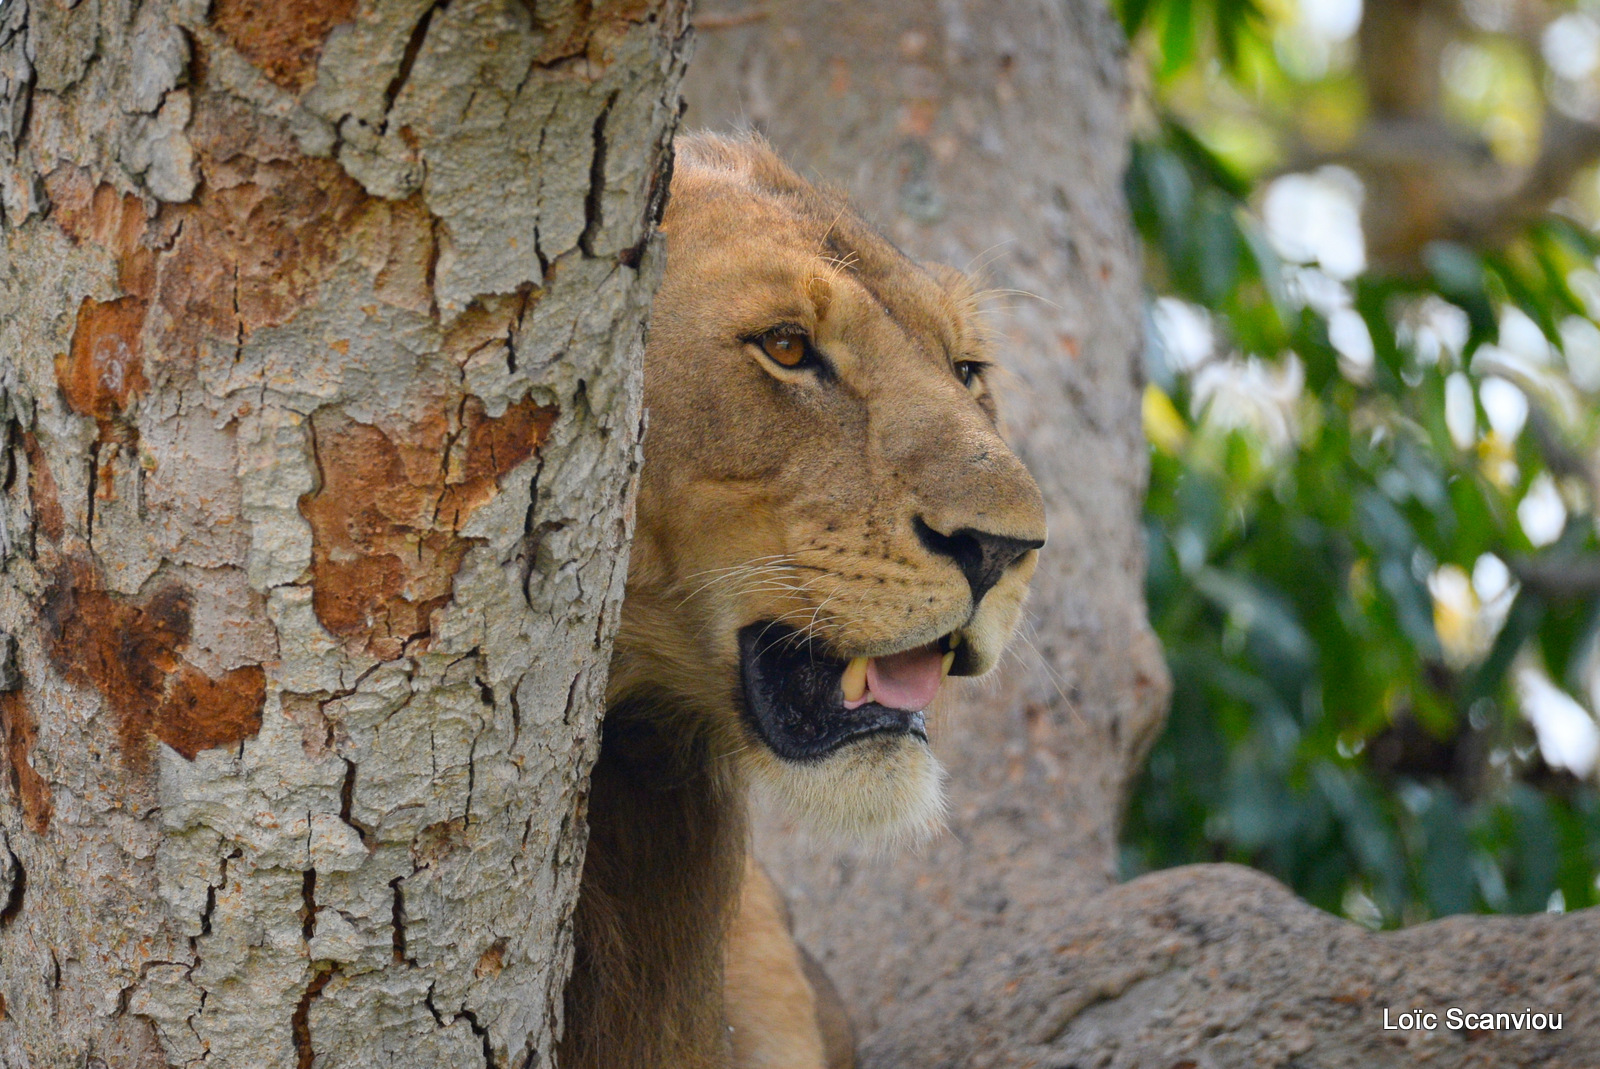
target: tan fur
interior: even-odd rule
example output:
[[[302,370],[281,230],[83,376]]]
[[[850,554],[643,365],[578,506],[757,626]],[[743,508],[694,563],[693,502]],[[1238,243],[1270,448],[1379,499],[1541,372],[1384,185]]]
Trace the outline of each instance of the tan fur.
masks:
[[[961,640],[957,673],[976,676],[993,666],[1015,625],[1036,553],[1020,557],[977,605],[960,567],[919,540],[916,523],[943,533],[973,529],[1026,541],[1044,536],[1038,488],[995,430],[994,406],[984,382],[962,383],[961,363],[984,359],[971,286],[954,271],[919,267],[852,213],[841,196],[802,181],[760,142],[701,136],[680,140],[678,165],[664,221],[669,263],[654,306],[644,377],[649,424],[625,606],[612,664],[605,733],[590,802],[591,839],[576,925],[577,949],[560,1064],[569,1069],[821,1065],[815,995],[765,884],[748,876],[744,806],[749,789],[760,788],[815,830],[883,842],[929,835],[940,823],[942,773],[927,744],[915,735],[867,736],[817,760],[785,761],[768,749],[743,718],[737,633],[752,622],[785,621],[833,659],[888,654],[956,634]],[[829,374],[778,365],[749,340],[779,326],[804,331],[827,357]],[[788,1043],[799,1062],[729,1061]]]
[[[841,1020],[837,997],[819,970],[815,986],[802,951],[794,942],[786,908],[763,868],[751,857],[747,862],[739,909],[728,937],[725,958],[726,1013],[734,1066],[746,1069],[848,1069],[854,1064],[853,1040],[847,1019]],[[834,1025],[834,1035],[826,1035],[822,1025],[824,1018]]]

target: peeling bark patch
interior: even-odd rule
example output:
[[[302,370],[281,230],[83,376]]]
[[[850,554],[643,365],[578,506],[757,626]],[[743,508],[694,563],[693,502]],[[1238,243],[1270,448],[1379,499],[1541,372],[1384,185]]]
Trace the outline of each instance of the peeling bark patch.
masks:
[[[243,55],[262,71],[268,79],[283,88],[298,93],[308,89],[315,80],[315,70],[324,40],[334,27],[352,19],[356,6],[355,0],[217,0],[212,9],[212,25]]]
[[[545,33],[545,42],[534,62],[541,64],[551,64],[562,59],[584,55],[602,67],[611,61],[610,51],[632,26],[646,20],[656,6],[654,0],[597,0],[589,3],[565,5],[539,4],[523,0],[533,16],[535,28]],[[551,10],[541,18],[541,9]]]
[[[202,750],[234,745],[246,738],[252,737],[260,730],[265,692],[265,676],[261,666],[245,666],[225,672],[220,679],[214,679],[185,662],[170,680],[155,717],[155,733],[159,739],[191,761]]]
[[[148,759],[147,740],[152,735],[191,761],[202,750],[236,744],[260,730],[266,679],[260,665],[241,666],[214,680],[186,660],[181,653],[190,638],[190,593],[173,583],[136,602],[106,592],[92,566],[74,559],[59,568],[46,594],[42,614],[51,659],[66,680],[99,691],[113,713],[123,752],[131,765],[141,768]]]
[[[203,337],[236,343],[255,330],[289,321],[307,302],[338,258],[345,238],[367,199],[365,193],[332,162],[295,156],[262,160],[247,155],[248,144],[234,144],[228,132],[217,128],[227,122],[226,107],[204,109],[196,120],[203,182],[193,203],[171,213],[181,218],[182,230],[162,262],[156,299],[171,319],[172,340],[180,352],[192,352]]]
[[[472,541],[458,534],[472,514],[498,494],[498,481],[535,453],[553,424],[557,411],[525,399],[497,418],[487,418],[480,400],[467,396],[450,416],[393,432],[352,420],[337,408],[323,408],[311,419],[319,486],[300,500],[300,510],[312,528],[313,608],[325,628],[385,661],[401,656],[408,644],[429,636],[431,613],[449,603],[454,578]]]
[[[30,501],[39,528],[51,542],[59,544],[65,533],[65,515],[60,503],[58,487],[34,433],[27,432],[22,435],[23,450],[28,462],[28,478]]]
[[[503,937],[496,940],[481,956],[474,970],[474,977],[480,979],[497,977],[504,970],[504,956],[508,946],[508,940]]]
[[[101,442],[130,437],[125,427],[121,433],[112,425],[123,418],[132,402],[148,388],[143,359],[143,338],[156,278],[157,254],[148,242],[151,221],[137,196],[120,194],[106,183],[91,188],[87,174],[75,168],[60,167],[49,176],[46,183],[57,206],[52,216],[74,244],[91,244],[108,250],[114,258],[117,284],[125,295],[107,302],[85,297],[79,307],[68,353],[56,357],[56,380],[71,411],[99,422]],[[108,490],[113,483],[109,469],[98,482]],[[114,450],[105,457],[108,468],[115,454]]]
[[[143,368],[141,336],[147,313],[146,301],[130,296],[103,303],[85,298],[80,306],[69,353],[57,360],[57,381],[70,408],[77,413],[105,423],[122,415],[131,401],[148,387]]]
[[[35,833],[42,834],[47,830],[53,811],[53,802],[49,785],[33,767],[29,759],[37,738],[37,727],[31,717],[23,691],[0,692],[0,732],[3,738],[13,792],[29,826]],[[21,901],[19,891],[17,901]]]
[[[374,279],[374,293],[386,303],[425,315],[434,312],[432,282],[438,251],[434,230],[436,221],[418,195],[399,202],[376,202],[369,213],[367,234],[374,246],[370,254],[374,264],[380,264]]]
[[[165,205],[156,216],[147,216],[140,200],[103,184],[95,186],[79,168],[59,167],[45,182],[57,206],[51,216],[75,244],[94,244],[111,252],[122,297],[110,302],[84,301],[70,355],[58,362],[58,376],[76,412],[89,413],[122,406],[156,374],[139,360],[189,367],[206,341],[237,347],[254,330],[285,323],[307,304],[374,202],[334,161],[303,157],[288,130],[229,97],[198,92],[189,136],[198,153],[201,180],[190,203]],[[283,13],[285,20],[314,0],[297,0],[283,5],[234,0],[225,6]],[[328,8],[353,7],[351,0],[335,0]]]
[[[46,177],[46,187],[53,204],[51,218],[76,245],[88,243],[110,251],[115,259],[118,284],[125,294],[147,299],[154,289],[156,254],[148,239],[151,221],[140,198],[132,194],[120,194],[109,184],[91,185],[88,175],[75,167],[63,166]]]

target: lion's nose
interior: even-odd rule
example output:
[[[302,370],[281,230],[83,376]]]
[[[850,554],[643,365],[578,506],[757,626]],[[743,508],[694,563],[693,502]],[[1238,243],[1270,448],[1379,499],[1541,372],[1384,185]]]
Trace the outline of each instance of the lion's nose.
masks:
[[[918,516],[913,518],[913,527],[921,543],[933,553],[951,558],[962,571],[971,589],[972,603],[976,607],[1009,567],[1028,552],[1043,547],[1043,539],[1024,539],[995,534],[968,527],[958,529],[949,534],[940,533]]]

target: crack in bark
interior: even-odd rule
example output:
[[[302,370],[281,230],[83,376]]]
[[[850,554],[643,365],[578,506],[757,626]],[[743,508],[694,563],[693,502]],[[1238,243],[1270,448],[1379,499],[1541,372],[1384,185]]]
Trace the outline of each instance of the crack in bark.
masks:
[[[216,904],[216,893],[219,887],[226,887],[229,862],[242,856],[242,849],[236,848],[220,859],[218,880],[216,884],[207,883],[207,899],[200,918],[201,929],[199,936],[190,938],[191,951],[194,955],[195,963],[198,964],[200,957],[197,951],[197,939],[212,934],[212,920]]]
[[[607,149],[606,128],[611,111],[621,91],[613,91],[608,97],[593,125],[593,149],[590,168],[589,185],[585,200],[585,225],[577,244],[586,257],[594,258],[593,240],[603,225],[603,206]]]
[[[424,999],[424,1004],[435,1020],[438,1027],[442,1030],[445,1026],[445,1022],[443,1016],[437,1008],[433,998],[436,984],[430,983]]]
[[[465,1020],[474,1034],[479,1038],[482,1045],[483,1063],[486,1069],[498,1069],[487,1028],[482,1025],[473,1011],[464,1007],[447,1022],[434,1001],[435,983],[430,983],[423,1002],[442,1031],[452,1024]]]
[[[291,1018],[291,1026],[293,1042],[297,1057],[297,1069],[312,1069],[315,1059],[315,1053],[311,1043],[309,1016],[311,1004],[334,975],[335,970],[331,963],[321,963],[313,968],[313,975]]]
[[[317,874],[313,867],[304,871],[302,886],[302,903],[300,914],[302,937],[309,945],[315,934],[315,920],[317,909],[315,897]]]
[[[0,908],[0,930],[6,929],[20,913],[24,902],[27,879],[26,872],[15,852],[10,849],[9,842],[4,835],[0,832],[0,845],[8,859],[7,866],[13,875],[4,904]]]
[[[520,561],[520,586],[524,601],[529,609],[537,611],[530,586],[537,559],[538,541],[546,527],[542,524],[536,528],[535,519],[539,497],[540,482],[545,464],[544,456],[541,451],[529,487],[529,502],[524,521],[524,528]]]
[[[541,283],[548,284],[550,276],[550,261],[543,249],[539,225],[535,224],[533,228],[534,251],[540,265]],[[514,364],[511,370],[515,371]]]
[[[242,358],[242,351],[245,335],[245,331],[240,302],[240,267],[237,260],[234,264],[233,276],[232,305],[235,322],[234,357],[233,362],[236,367]]]
[[[98,488],[99,452],[102,442],[98,440],[90,444],[88,460],[86,516],[86,540],[89,546],[93,548],[95,513],[95,504]]]
[[[209,936],[212,932],[212,918],[216,905],[216,887],[208,884],[206,902],[201,917],[201,926],[200,937]]]
[[[336,972],[336,963],[312,961],[311,966],[312,976],[291,1017],[291,1028],[297,1059],[297,1069],[312,1069],[315,1059],[315,1052],[311,1042],[309,1019],[311,1005]],[[318,874],[313,866],[303,872],[300,916],[302,937],[307,945],[307,954],[315,932],[317,907],[315,894]]]
[[[487,1029],[481,1025],[476,1016],[471,1010],[464,1007],[457,1015],[457,1020],[465,1019],[473,1032],[481,1040],[484,1059],[484,1065],[489,1069],[497,1069],[489,1036]]]
[[[387,134],[389,116],[400,93],[409,80],[422,47],[434,15],[448,7],[451,0],[439,0],[422,13],[414,27],[408,40],[395,76],[385,89],[383,118],[379,126],[379,135]]]
[[[469,756],[467,768],[468,781],[467,786],[467,794],[463,818],[464,826],[470,827],[472,810],[472,804],[475,786],[476,758],[476,749],[482,733],[481,731],[473,736],[469,750]]]
[[[340,820],[356,831],[363,845],[370,847],[370,836],[373,830],[366,825],[353,819],[352,815],[354,790],[358,765],[348,758],[344,759],[345,771],[340,790]]]
[[[618,263],[636,270],[664,215],[668,203],[670,186],[675,167],[675,154],[672,139],[687,108],[687,100],[680,100],[676,119],[671,123],[655,146],[656,165],[651,176],[641,237],[634,245],[623,250],[618,257]]]
[[[509,701],[512,718],[513,734],[509,749],[514,754],[520,738],[521,724],[521,712],[520,703],[517,692],[517,688],[512,687],[509,692]]]
[[[436,289],[437,269],[441,252],[440,231],[443,222],[439,217],[430,214],[430,244],[425,276],[425,285],[429,300],[429,315],[437,321],[440,315]]]
[[[403,895],[401,887],[404,876],[397,876],[388,883],[393,893],[391,912],[393,961],[417,967],[416,961],[408,956],[406,938]]]

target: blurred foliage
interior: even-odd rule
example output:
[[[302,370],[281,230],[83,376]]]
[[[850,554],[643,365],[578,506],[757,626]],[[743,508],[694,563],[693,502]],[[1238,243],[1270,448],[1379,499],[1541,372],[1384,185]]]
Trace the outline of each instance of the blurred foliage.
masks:
[[[1315,904],[1377,927],[1454,913],[1580,908],[1600,899],[1600,804],[1590,752],[1600,694],[1600,555],[1595,514],[1600,458],[1600,274],[1588,207],[1594,172],[1580,167],[1503,241],[1482,245],[1430,234],[1411,263],[1349,264],[1348,250],[1316,253],[1314,234],[1272,232],[1272,200],[1287,173],[1309,173],[1325,198],[1287,219],[1317,231],[1360,171],[1317,171],[1360,137],[1376,110],[1358,33],[1312,41],[1305,24],[1312,0],[1121,0],[1136,69],[1146,73],[1144,131],[1134,150],[1127,191],[1146,250],[1152,301],[1145,420],[1153,450],[1146,514],[1150,616],[1166,648],[1175,686],[1169,722],[1131,796],[1123,849],[1125,875],[1193,861],[1237,861],[1268,870]],[[1526,167],[1548,133],[1540,113],[1563,88],[1547,68],[1551,41],[1467,15],[1438,64],[1488,63],[1470,78],[1445,70],[1437,103],[1446,119],[1486,142],[1485,166]],[[1544,20],[1587,8],[1541,3]]]

